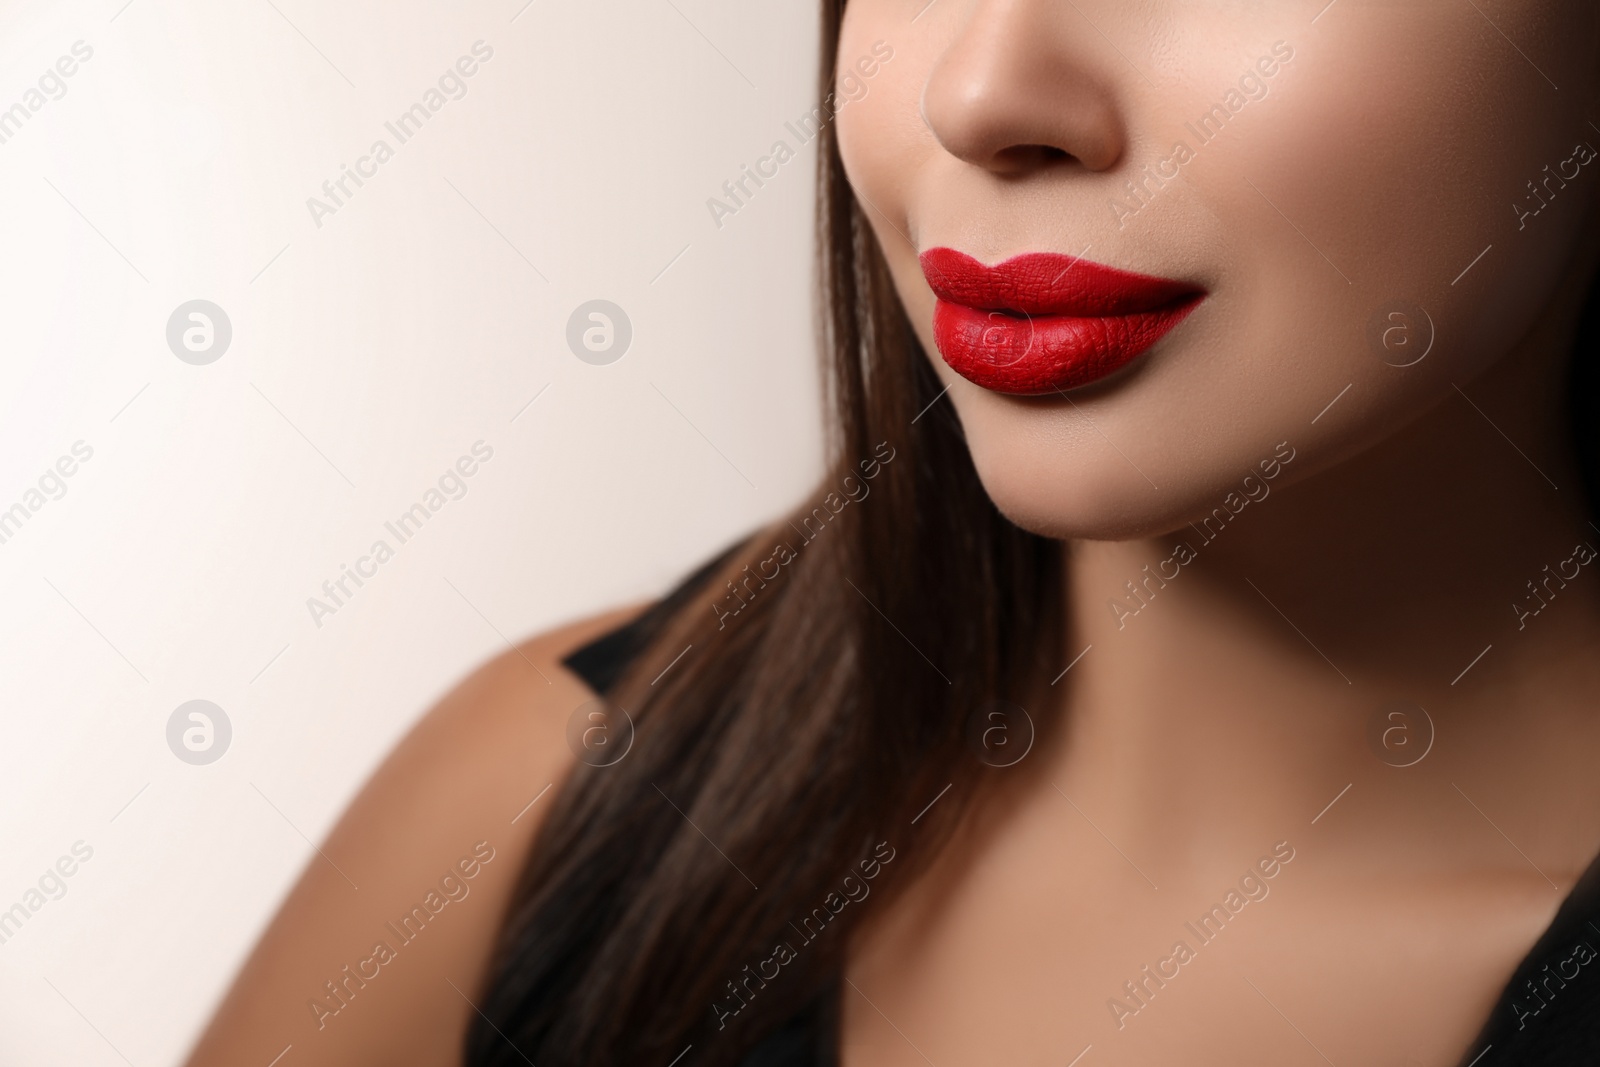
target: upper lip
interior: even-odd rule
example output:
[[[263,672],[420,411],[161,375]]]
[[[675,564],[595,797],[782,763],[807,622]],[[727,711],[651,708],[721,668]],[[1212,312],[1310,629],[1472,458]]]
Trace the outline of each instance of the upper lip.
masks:
[[[1106,317],[1130,315],[1161,309],[1204,295],[1204,289],[1188,283],[1129,272],[1073,256],[1046,252],[1023,253],[991,266],[951,248],[936,247],[921,254],[920,262],[929,285],[939,299],[972,308],[1027,316],[1060,315],[1076,317]]]

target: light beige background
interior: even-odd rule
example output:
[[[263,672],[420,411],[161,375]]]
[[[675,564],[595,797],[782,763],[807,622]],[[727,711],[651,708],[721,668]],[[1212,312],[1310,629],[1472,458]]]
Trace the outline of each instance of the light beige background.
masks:
[[[347,800],[397,737],[456,678],[512,640],[605,606],[658,593],[697,559],[804,496],[820,468],[809,289],[813,143],[718,230],[705,202],[809,108],[816,41],[812,4],[752,6],[721,0],[522,1],[51,0],[0,4],[0,110],[11,105],[80,38],[95,54],[0,152],[0,508],[11,507],[79,439],[94,455],[0,550],[0,910],[12,906],[79,839],[94,855],[0,950],[0,1063],[151,1066],[178,1062],[266,920]],[[495,457],[335,615],[314,626],[306,603],[480,438]],[[495,56],[336,214],[315,227],[305,201],[368,146],[479,38]],[[635,327],[631,350],[606,368],[580,363],[563,342],[569,312],[594,297],[621,304]],[[221,304],[234,324],[231,350],[209,367],[180,363],[164,343],[167,316],[194,297]],[[187,766],[166,747],[168,715],[196,697],[218,703],[233,722],[232,747],[211,766]]]

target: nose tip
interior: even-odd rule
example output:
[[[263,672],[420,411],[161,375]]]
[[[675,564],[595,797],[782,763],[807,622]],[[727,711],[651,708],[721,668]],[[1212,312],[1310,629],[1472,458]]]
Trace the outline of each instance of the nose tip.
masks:
[[[1012,3],[983,5],[935,64],[921,93],[922,119],[942,147],[954,157],[997,174],[1013,175],[1074,163],[1095,172],[1114,167],[1125,146],[1125,131],[1108,79],[1069,35],[1055,4]]]

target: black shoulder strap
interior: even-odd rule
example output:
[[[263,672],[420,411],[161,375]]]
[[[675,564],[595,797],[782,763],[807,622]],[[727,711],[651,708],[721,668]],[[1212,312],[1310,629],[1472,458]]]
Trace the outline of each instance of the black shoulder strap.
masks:
[[[837,1067],[839,1036],[839,1006],[842,984],[839,976],[835,976],[819,993],[816,999],[782,1026],[768,1035],[741,1060],[738,1067]]]
[[[630,621],[601,635],[568,654],[562,661],[563,665],[583,679],[596,694],[605,694],[619,681],[633,660],[649,643],[663,624],[669,619],[738,551],[751,539],[747,535],[698,567],[663,597]]]
[[[1481,1032],[1462,1062],[1475,1059],[1475,1067],[1586,1067],[1600,1062],[1600,860],[1596,858],[1563,903],[1553,921],[1515,971]]]

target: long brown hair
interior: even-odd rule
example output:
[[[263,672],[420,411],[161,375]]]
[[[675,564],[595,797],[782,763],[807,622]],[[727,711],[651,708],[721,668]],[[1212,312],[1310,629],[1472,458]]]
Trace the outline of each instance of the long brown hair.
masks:
[[[731,1063],[825,988],[840,964],[848,933],[946,838],[984,764],[964,742],[972,715],[993,699],[1027,701],[1061,648],[1060,546],[1017,529],[997,512],[980,485],[959,428],[894,294],[882,256],[847,183],[830,121],[819,139],[818,285],[830,407],[830,469],[818,497],[873,470],[869,495],[806,527],[816,500],[746,543],[711,584],[668,620],[608,696],[637,723],[633,749],[613,767],[575,766],[538,835],[510,909],[465,1047],[470,1065],[666,1065],[692,1044],[690,1064]],[[793,553],[734,616],[724,581],[770,560],[780,542]],[[828,95],[843,0],[823,0],[822,93]],[[781,942],[797,950],[776,979],[748,984],[749,971]],[[866,899],[838,909],[845,875],[862,884],[864,870],[877,874]],[[694,650],[653,686],[663,666],[691,643]],[[949,784],[949,792],[920,819],[916,816]]]

